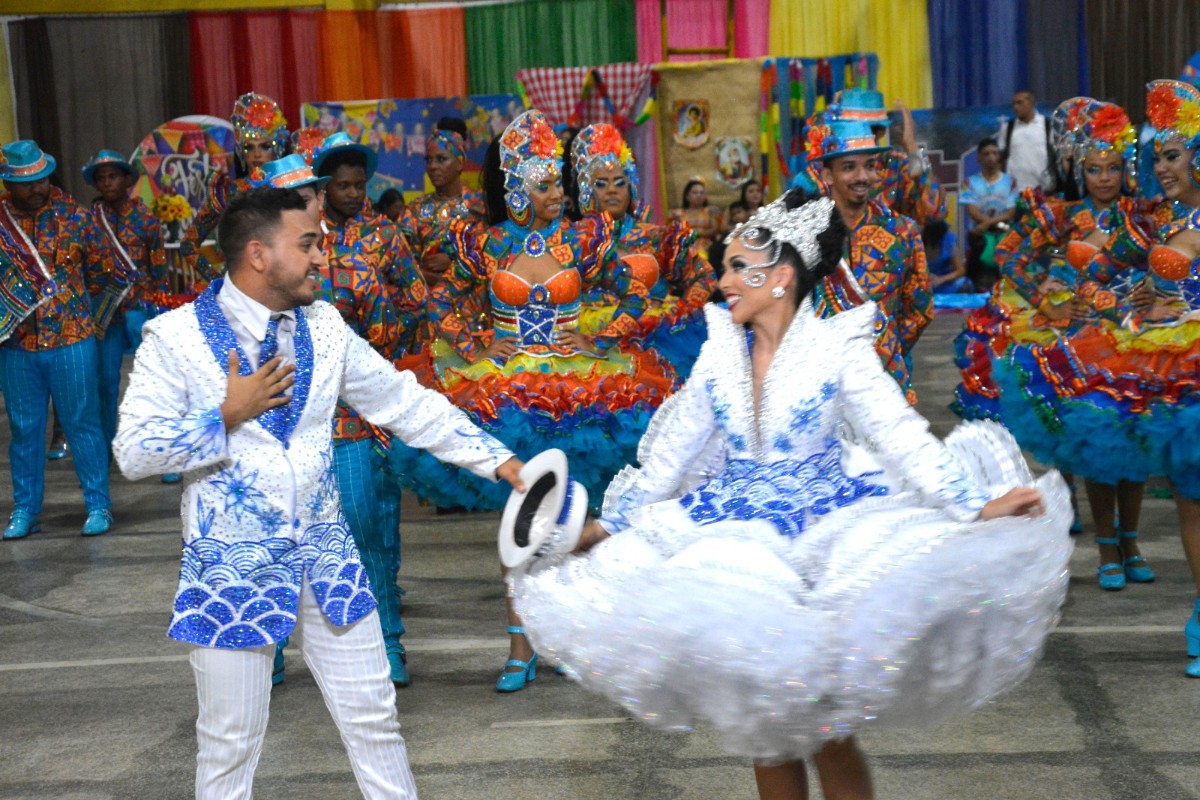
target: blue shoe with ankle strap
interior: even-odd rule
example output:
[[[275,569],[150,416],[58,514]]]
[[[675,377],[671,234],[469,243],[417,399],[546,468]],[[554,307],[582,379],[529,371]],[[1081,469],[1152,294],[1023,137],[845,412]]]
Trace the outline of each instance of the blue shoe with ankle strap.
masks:
[[[407,661],[405,647],[397,643],[387,645],[387,656],[389,667],[390,678],[394,685],[402,688],[411,685],[411,678],[407,668]]]
[[[1155,573],[1148,565],[1144,557],[1138,555],[1123,559],[1123,564],[1125,576],[1129,582],[1142,583],[1147,583],[1155,581]],[[1139,537],[1137,531],[1121,531],[1118,536],[1121,541],[1135,540]]]
[[[1100,588],[1110,591],[1115,591],[1124,589],[1126,585],[1126,576],[1124,567],[1121,563],[1111,562],[1100,565],[1097,572]],[[1107,538],[1097,536],[1094,541],[1099,545],[1119,546],[1120,542],[1117,537]]]
[[[20,539],[41,530],[40,517],[22,509],[14,509],[9,524],[2,534],[3,539]]]
[[[532,683],[536,678],[536,669],[538,657],[535,652],[528,662],[512,658],[505,663],[505,670],[500,676],[496,684],[496,692],[510,693],[522,690],[527,683]],[[508,634],[516,634],[525,635],[525,628],[518,626],[508,626],[507,630]],[[520,667],[520,671],[510,672],[506,670],[510,667]]]
[[[1186,669],[1185,672],[1188,677],[1196,678],[1200,678],[1200,658],[1196,658]]]
[[[1188,656],[1193,658],[1200,657],[1200,598],[1196,598],[1193,610],[1184,630],[1187,640]]]

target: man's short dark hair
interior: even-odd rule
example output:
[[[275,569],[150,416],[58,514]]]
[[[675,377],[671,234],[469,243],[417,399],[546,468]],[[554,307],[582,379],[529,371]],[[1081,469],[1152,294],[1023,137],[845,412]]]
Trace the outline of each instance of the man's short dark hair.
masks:
[[[332,176],[340,166],[361,167],[366,173],[367,167],[367,157],[361,150],[346,148],[345,152],[337,152],[330,155],[322,162],[318,173],[318,177]]]
[[[982,151],[984,148],[989,146],[999,148],[998,142],[994,137],[989,137],[979,141],[977,148],[977,152]]]
[[[293,189],[259,188],[238,193],[230,201],[219,222],[217,232],[217,242],[226,260],[226,270],[232,272],[238,265],[248,243],[255,239],[270,243],[282,222],[282,212],[290,210],[306,211],[306,201],[300,193]]]

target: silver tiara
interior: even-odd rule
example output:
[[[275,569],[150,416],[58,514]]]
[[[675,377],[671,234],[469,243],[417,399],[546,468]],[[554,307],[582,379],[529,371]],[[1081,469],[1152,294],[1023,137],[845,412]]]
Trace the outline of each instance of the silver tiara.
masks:
[[[752,233],[760,228],[771,232],[772,263],[777,262],[780,254],[779,242],[787,242],[801,255],[805,268],[811,270],[816,268],[820,259],[820,249],[816,238],[827,229],[834,206],[833,200],[828,197],[813,200],[791,211],[787,208],[784,197],[756,210],[750,218],[733,229],[725,240],[726,245],[739,238],[751,249],[758,250],[765,249],[766,245],[753,245]]]

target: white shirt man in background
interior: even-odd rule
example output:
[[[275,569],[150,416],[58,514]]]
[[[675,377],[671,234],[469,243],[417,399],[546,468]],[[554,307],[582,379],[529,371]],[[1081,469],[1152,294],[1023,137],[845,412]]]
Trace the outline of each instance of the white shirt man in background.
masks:
[[[1048,192],[1054,191],[1056,182],[1054,174],[1051,136],[1049,120],[1036,110],[1036,97],[1029,90],[1021,90],[1013,96],[1012,105],[1014,116],[1003,125],[997,137],[1005,158],[1005,171],[1014,178],[1018,193],[1030,187],[1039,186]]]

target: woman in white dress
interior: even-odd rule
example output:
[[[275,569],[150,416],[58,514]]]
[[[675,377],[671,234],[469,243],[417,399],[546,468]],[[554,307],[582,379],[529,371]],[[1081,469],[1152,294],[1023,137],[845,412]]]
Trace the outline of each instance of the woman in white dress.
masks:
[[[825,320],[813,316],[810,291],[841,259],[847,232],[831,201],[792,193],[762,209],[729,236],[721,285],[729,308],[707,307],[709,336],[687,384],[658,411],[639,448],[640,469],[621,472],[608,490],[601,519],[585,528],[574,553],[539,554],[509,575],[516,606],[538,650],[567,665],[567,672],[653,726],[686,730],[700,720],[717,729],[728,751],[752,758],[762,799],[808,797],[804,758],[812,756],[827,800],[871,797],[870,775],[853,735],[869,725],[928,723],[966,712],[1018,684],[1030,671],[1065,596],[1071,513],[1066,488],[1056,472],[1034,481],[1012,438],[994,423],[967,423],[939,443],[882,367],[873,347],[874,306],[869,303]],[[558,551],[570,548],[571,536],[561,536]]]

